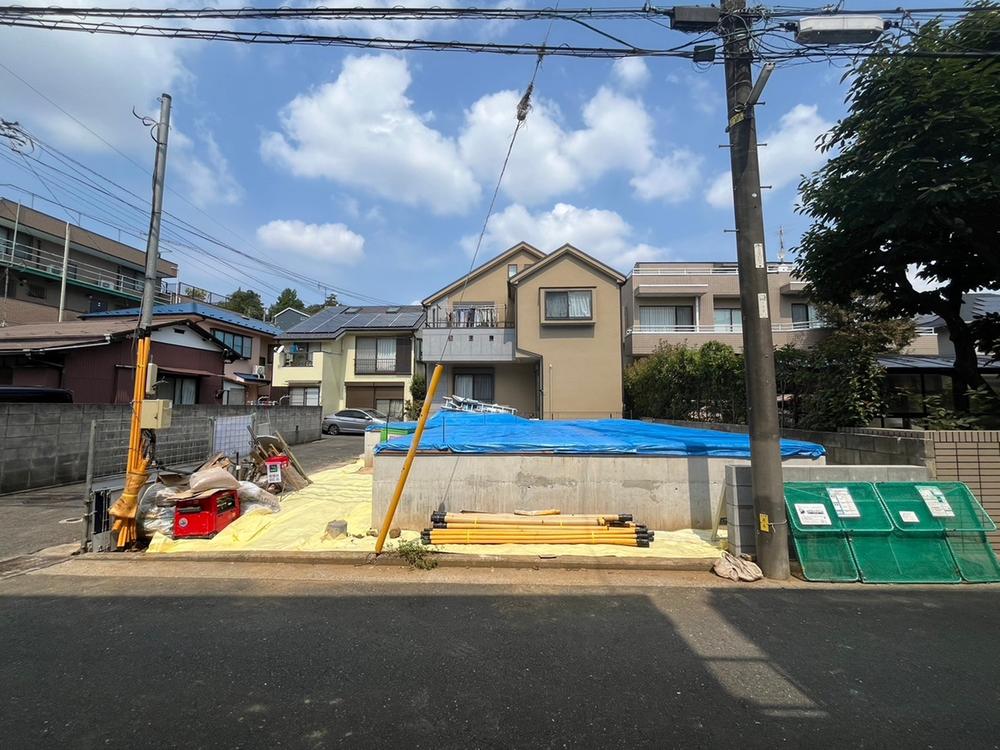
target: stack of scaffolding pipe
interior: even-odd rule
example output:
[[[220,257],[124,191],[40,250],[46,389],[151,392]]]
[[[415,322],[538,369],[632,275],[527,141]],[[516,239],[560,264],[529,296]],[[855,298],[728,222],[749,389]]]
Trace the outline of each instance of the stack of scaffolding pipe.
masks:
[[[635,524],[630,514],[562,515],[528,516],[509,514],[462,513],[457,514],[436,512],[432,514],[432,527],[422,530],[421,539],[424,544],[608,544],[623,546],[648,547],[655,535],[643,525]]]

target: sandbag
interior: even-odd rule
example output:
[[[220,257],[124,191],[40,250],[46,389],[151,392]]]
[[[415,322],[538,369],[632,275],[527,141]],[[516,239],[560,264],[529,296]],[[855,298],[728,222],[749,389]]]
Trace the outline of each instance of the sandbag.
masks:
[[[220,467],[212,467],[192,473],[189,482],[190,491],[195,494],[199,494],[208,491],[229,490],[227,489],[238,490],[240,485],[239,481],[225,469]]]
[[[722,556],[713,564],[713,571],[721,577],[736,581],[752,582],[763,578],[762,569],[750,560],[738,558],[725,551]]]

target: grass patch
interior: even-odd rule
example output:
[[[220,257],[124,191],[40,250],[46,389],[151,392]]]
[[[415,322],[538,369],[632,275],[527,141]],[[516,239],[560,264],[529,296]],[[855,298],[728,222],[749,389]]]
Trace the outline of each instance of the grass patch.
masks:
[[[400,541],[396,546],[395,551],[411,568],[423,570],[430,570],[437,567],[437,561],[434,557],[432,547],[424,545],[418,540],[410,540],[408,541]]]

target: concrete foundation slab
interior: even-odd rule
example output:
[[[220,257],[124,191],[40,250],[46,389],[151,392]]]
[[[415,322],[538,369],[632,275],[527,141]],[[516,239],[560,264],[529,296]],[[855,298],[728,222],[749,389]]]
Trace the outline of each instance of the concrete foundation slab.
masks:
[[[463,510],[499,512],[556,507],[564,513],[589,513],[612,512],[632,513],[636,519],[654,529],[675,530],[688,528],[711,529],[722,507],[726,465],[749,464],[747,460],[728,458],[621,455],[528,455],[436,454],[422,453],[415,460],[393,525],[416,530],[429,526],[431,512],[438,510],[457,512]],[[383,453],[374,456],[373,525],[381,524],[403,465],[404,455]],[[790,459],[785,466],[819,466],[825,462],[821,459]]]

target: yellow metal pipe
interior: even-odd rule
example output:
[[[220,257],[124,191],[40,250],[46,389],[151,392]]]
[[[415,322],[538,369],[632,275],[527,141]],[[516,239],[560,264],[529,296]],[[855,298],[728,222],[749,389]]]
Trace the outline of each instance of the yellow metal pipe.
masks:
[[[559,539],[542,542],[531,540],[496,537],[486,539],[437,541],[432,538],[431,544],[435,545],[474,544],[483,544],[487,545],[500,544],[584,544],[590,545],[599,544],[634,547],[639,546],[638,540],[632,539],[625,540],[621,539]]]
[[[437,387],[444,371],[443,365],[437,364],[432,374],[416,429],[408,451],[391,501],[383,521],[375,547],[375,554],[381,553],[390,527],[395,515],[413,460],[421,439]]]

